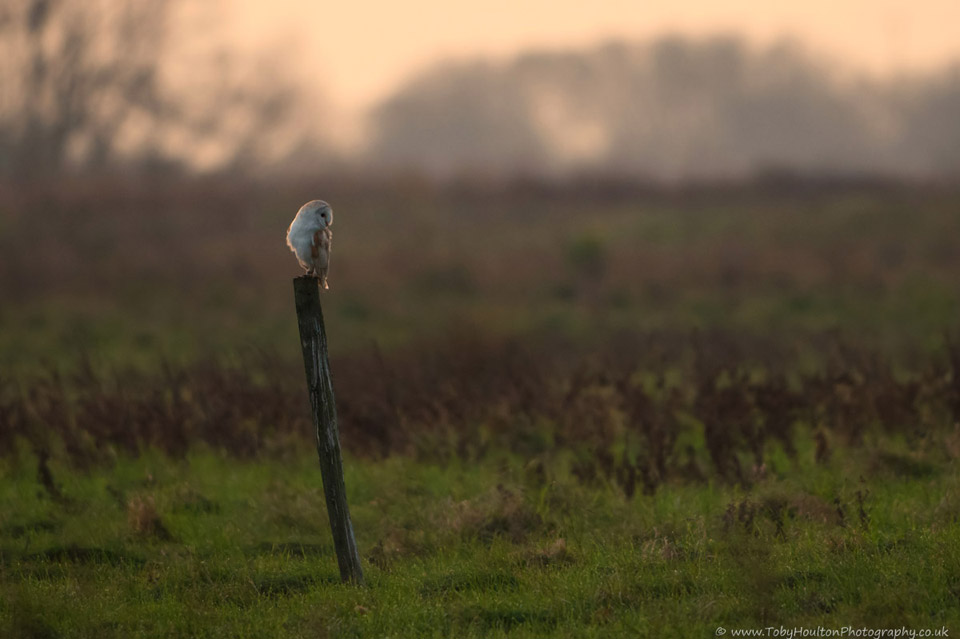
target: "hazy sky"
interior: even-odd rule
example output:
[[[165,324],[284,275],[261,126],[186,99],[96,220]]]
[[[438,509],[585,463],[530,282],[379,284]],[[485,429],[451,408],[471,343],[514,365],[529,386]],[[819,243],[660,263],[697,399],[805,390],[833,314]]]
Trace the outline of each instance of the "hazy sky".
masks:
[[[303,69],[316,76],[325,93],[339,108],[351,111],[364,107],[382,97],[415,70],[444,57],[505,56],[530,47],[584,47],[609,38],[644,38],[667,32],[695,35],[721,31],[742,33],[761,45],[784,35],[793,35],[821,52],[836,54],[852,64],[875,73],[932,67],[950,58],[960,58],[960,0],[781,0],[777,2],[749,0],[674,0],[664,1],[592,0],[406,0],[402,2],[351,0],[316,2],[308,0],[235,0],[223,3],[230,11],[229,27],[237,38],[252,46],[291,41],[291,53],[303,62]]]

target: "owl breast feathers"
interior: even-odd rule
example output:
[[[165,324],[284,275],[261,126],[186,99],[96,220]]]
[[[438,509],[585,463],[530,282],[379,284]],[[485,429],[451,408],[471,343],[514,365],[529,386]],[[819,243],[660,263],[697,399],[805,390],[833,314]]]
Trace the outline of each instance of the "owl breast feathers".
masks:
[[[318,277],[320,288],[329,289],[328,278],[332,233],[329,227],[333,221],[333,212],[329,204],[321,200],[313,200],[303,205],[290,225],[286,237],[287,244],[296,256],[301,266],[306,270],[306,274]]]

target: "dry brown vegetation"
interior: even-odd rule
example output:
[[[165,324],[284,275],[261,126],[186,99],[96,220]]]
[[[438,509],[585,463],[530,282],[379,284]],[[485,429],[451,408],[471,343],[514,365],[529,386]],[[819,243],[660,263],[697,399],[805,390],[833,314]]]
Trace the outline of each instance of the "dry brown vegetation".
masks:
[[[377,350],[334,358],[333,367],[344,446],[351,454],[377,458],[400,454],[434,462],[475,461],[508,450],[531,460],[527,473],[542,477],[541,454],[571,453],[572,472],[583,482],[609,481],[620,485],[629,497],[638,491],[653,493],[664,480],[699,481],[713,477],[746,485],[763,478],[771,445],[796,456],[796,428],[814,432],[816,460],[826,462],[834,445],[857,445],[873,432],[898,435],[919,446],[955,439],[951,425],[960,423],[960,346],[953,344],[909,370],[896,369],[874,353],[854,348],[834,336],[818,335],[792,347],[729,333],[656,333],[621,335],[596,352],[556,338],[498,340],[457,332],[440,341],[411,346],[386,355]],[[240,457],[284,455],[294,447],[311,446],[312,432],[300,367],[264,355],[238,366],[204,362],[151,374],[123,371],[101,374],[86,366],[69,375],[54,372],[28,382],[0,381],[1,449],[15,452],[18,438],[43,454],[60,446],[75,465],[89,466],[152,447],[178,457],[198,442]],[[924,476],[923,463],[891,453],[877,463],[907,476]],[[823,353],[822,365],[805,372],[796,357],[807,349]],[[148,522],[148,504],[131,505],[131,517]]]

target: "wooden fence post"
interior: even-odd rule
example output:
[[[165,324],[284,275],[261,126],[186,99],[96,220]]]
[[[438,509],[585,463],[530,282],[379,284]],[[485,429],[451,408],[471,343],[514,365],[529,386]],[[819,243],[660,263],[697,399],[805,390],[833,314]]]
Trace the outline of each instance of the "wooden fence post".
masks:
[[[317,278],[310,276],[302,276],[294,279],[295,302],[309,395],[317,436],[317,447],[325,496],[341,578],[343,582],[363,583],[362,571],[346,497],[335,402],[328,356],[328,348],[319,296]]]

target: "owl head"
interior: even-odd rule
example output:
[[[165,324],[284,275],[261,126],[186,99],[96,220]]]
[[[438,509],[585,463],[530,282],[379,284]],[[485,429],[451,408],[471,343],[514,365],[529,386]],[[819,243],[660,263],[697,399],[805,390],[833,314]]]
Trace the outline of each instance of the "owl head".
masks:
[[[297,217],[304,216],[312,218],[318,228],[325,228],[333,224],[333,213],[332,209],[328,203],[322,200],[312,200],[301,207]]]

